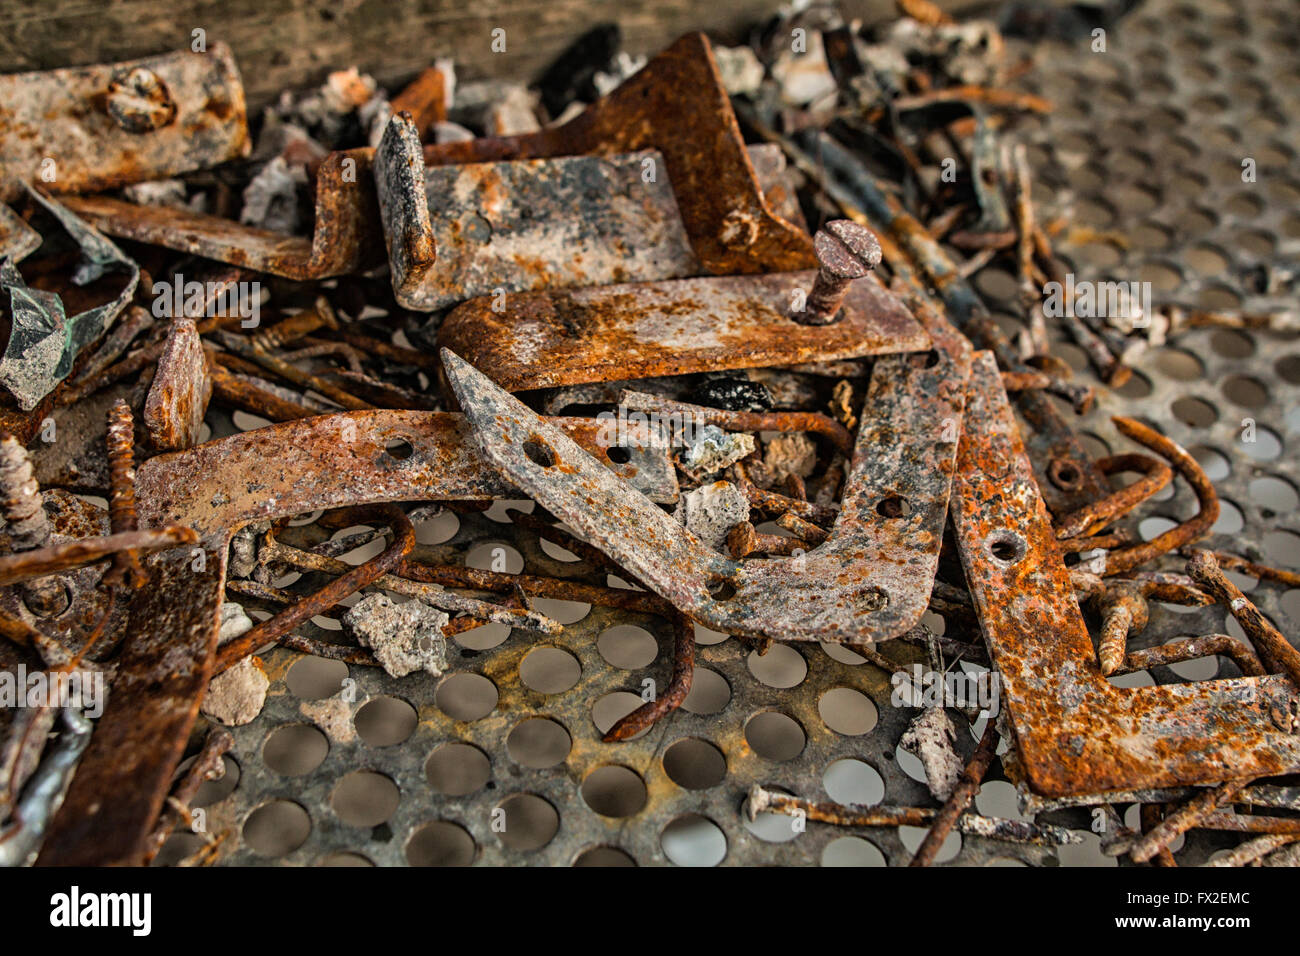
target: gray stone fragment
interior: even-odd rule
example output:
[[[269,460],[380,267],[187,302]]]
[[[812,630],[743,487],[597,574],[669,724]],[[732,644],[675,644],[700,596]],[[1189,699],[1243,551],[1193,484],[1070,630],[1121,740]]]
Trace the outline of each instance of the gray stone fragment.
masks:
[[[441,676],[447,666],[446,643],[442,628],[449,620],[448,615],[416,599],[398,605],[383,594],[367,594],[343,616],[343,624],[362,646],[370,648],[381,665],[390,676],[401,677],[422,669],[432,676]]]

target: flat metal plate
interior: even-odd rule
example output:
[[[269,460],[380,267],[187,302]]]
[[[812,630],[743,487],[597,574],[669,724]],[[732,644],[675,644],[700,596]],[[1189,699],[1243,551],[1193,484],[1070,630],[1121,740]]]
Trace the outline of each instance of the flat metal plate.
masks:
[[[556,292],[522,293],[497,299],[485,297],[462,304],[449,315],[439,330],[439,344],[458,354],[509,391],[727,369],[762,367],[929,349],[929,336],[899,301],[872,276],[853,282],[838,321],[824,326],[799,325],[789,317],[792,306],[813,287],[815,271],[750,276],[730,276],[619,285]]]

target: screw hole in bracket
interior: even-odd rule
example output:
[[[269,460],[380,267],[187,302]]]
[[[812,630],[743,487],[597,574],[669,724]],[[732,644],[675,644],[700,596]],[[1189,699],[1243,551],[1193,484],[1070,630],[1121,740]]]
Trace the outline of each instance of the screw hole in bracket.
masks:
[[[391,439],[385,442],[384,451],[386,455],[397,461],[405,461],[412,457],[414,453],[414,448],[412,444],[405,439],[398,438],[396,439]]]
[[[1027,546],[1024,538],[1015,532],[1008,530],[1002,530],[991,533],[986,540],[986,548],[995,560],[1005,566],[1011,566],[1019,562],[1026,554]]]
[[[538,438],[532,438],[524,443],[523,450],[526,457],[535,464],[541,467],[548,468],[553,467],[558,460],[553,450],[545,442]]]
[[[876,507],[877,513],[883,517],[890,518],[901,518],[910,516],[913,512],[910,503],[906,498],[896,495],[890,495],[880,500]]]

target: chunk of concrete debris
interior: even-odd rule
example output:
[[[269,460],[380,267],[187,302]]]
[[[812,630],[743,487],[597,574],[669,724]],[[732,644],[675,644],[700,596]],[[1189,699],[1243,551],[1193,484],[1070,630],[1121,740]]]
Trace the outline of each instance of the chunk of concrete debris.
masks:
[[[541,127],[536,115],[538,95],[521,85],[513,85],[508,88],[505,96],[489,109],[486,126],[488,136],[505,136],[523,134],[538,131]]]
[[[766,488],[785,482],[791,474],[805,479],[813,474],[817,461],[817,446],[809,436],[801,432],[785,432],[776,436],[765,445],[762,474],[753,476],[755,481]]]
[[[806,51],[796,52],[792,49],[784,50],[772,67],[772,74],[780,86],[782,100],[790,106],[804,106],[835,96],[838,92],[838,85],[830,71],[826,58],[820,32],[811,31],[806,34]]]
[[[680,461],[684,470],[693,477],[699,479],[712,475],[750,455],[754,451],[755,443],[752,434],[740,432],[726,432],[714,425],[705,425],[695,433],[694,438],[680,455]]]
[[[942,707],[931,707],[913,720],[900,740],[900,747],[920,760],[924,768],[928,788],[938,801],[945,802],[949,799],[963,771],[963,763],[955,751],[956,731],[951,720]]]
[[[201,708],[204,715],[226,726],[241,726],[252,722],[259,714],[264,706],[270,681],[263,669],[260,659],[249,655],[210,681]]]
[[[220,607],[220,619],[218,643],[222,644],[251,630],[253,626],[253,622],[241,605],[235,602],[223,602]]]
[[[755,93],[762,83],[765,73],[763,65],[753,50],[749,46],[735,47],[714,46],[713,50],[723,85],[731,96]]]
[[[705,545],[719,551],[725,551],[727,534],[731,528],[749,517],[749,502],[744,493],[731,482],[719,481],[698,488],[683,496],[675,514],[679,521]]]
[[[362,646],[370,648],[381,665],[390,676],[401,677],[422,669],[432,676],[441,676],[447,666],[445,638],[441,629],[449,620],[448,615],[418,600],[397,604],[383,594],[368,594],[343,615],[343,624]]]

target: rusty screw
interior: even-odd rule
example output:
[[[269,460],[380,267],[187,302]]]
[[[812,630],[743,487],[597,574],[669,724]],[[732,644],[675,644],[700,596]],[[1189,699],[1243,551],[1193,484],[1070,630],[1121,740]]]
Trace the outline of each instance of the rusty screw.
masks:
[[[113,77],[108,88],[105,106],[108,113],[117,124],[128,133],[141,134],[154,131],[171,122],[177,112],[177,107],[165,83],[152,71],[142,67],[137,67],[127,72],[119,73]]]
[[[106,441],[109,466],[110,488],[109,512],[111,532],[116,533],[136,530],[138,526],[135,508],[134,420],[128,403],[119,399],[109,411]],[[134,588],[142,587],[147,579],[136,552],[129,550],[115,553],[111,566],[104,576],[104,583],[111,585],[126,584]]]
[[[26,448],[12,436],[7,434],[0,438],[0,508],[7,522],[11,548],[15,553],[36,550],[50,544],[51,527],[43,506],[43,496],[35,479]],[[23,582],[22,589],[24,601],[33,614],[42,617],[54,617],[66,610],[68,603],[67,591],[57,578],[49,576]]]
[[[819,271],[803,311],[794,311],[791,316],[797,323],[808,325],[825,325],[834,321],[853,280],[864,277],[878,265],[882,257],[880,245],[872,231],[850,220],[836,220],[827,223],[814,237],[814,251],[819,263]]]

